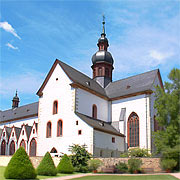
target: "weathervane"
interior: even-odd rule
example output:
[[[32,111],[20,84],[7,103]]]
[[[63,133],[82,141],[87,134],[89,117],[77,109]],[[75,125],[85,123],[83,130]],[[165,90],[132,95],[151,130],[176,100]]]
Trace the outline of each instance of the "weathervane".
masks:
[[[102,34],[105,34],[105,26],[104,28],[105,21],[105,17],[103,13],[102,17],[103,15],[103,23],[102,21],[103,26],[103,30]]]

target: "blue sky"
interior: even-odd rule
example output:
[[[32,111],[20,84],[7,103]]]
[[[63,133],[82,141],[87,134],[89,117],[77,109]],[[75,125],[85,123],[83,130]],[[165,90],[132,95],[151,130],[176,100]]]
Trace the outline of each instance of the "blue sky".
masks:
[[[116,80],[151,70],[159,68],[162,76],[163,81],[167,81],[168,74],[173,67],[179,68],[180,56],[180,0],[161,0],[121,0],[117,1],[113,0],[73,1],[57,1],[52,0],[43,1],[41,0],[37,1],[33,0],[29,1],[21,0],[17,1],[13,0],[0,0],[0,8],[1,6],[0,22],[0,109],[3,110],[11,108],[11,101],[17,88],[20,99],[20,105],[22,105],[38,101],[37,91],[41,85],[56,58],[72,66],[91,77],[92,76],[91,67],[91,57],[97,50],[97,41],[100,36],[102,29],[102,14],[105,14],[106,20],[106,33],[110,45],[109,50],[113,56],[115,63],[114,65],[113,80]]]

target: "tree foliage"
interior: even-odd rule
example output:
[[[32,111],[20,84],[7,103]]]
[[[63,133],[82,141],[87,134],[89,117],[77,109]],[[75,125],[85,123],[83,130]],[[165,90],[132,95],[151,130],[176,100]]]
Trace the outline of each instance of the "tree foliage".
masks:
[[[4,173],[4,177],[7,179],[35,179],[37,175],[33,166],[26,152],[23,147],[20,147],[15,153],[12,157],[6,168]]]
[[[57,171],[52,158],[49,152],[48,151],[45,155],[37,168],[37,174],[40,175],[52,176],[56,176],[57,172]]]
[[[70,150],[72,154],[70,157],[71,157],[71,162],[72,160],[73,167],[75,167],[75,171],[80,172],[84,172],[88,171],[88,160],[93,156],[85,149],[87,148],[86,145],[83,145],[81,146],[77,144],[72,145],[74,146],[70,146]]]
[[[161,128],[162,129],[154,133],[155,139],[155,145],[158,153],[164,151],[168,148],[173,148],[177,145],[180,144],[180,138],[179,134],[180,130],[180,69],[173,68],[168,77],[170,81],[171,82],[165,82],[164,89],[163,89],[159,87],[156,88],[156,95],[155,106],[154,106],[157,110],[157,114],[156,119],[158,122],[158,124]]]
[[[60,162],[57,167],[57,171],[60,173],[65,173],[69,174],[73,173],[74,169],[72,165],[71,161],[67,155],[65,154],[60,161]]]

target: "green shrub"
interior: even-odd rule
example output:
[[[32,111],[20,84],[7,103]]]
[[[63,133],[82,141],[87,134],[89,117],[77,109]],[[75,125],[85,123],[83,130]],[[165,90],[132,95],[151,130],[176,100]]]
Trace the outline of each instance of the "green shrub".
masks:
[[[90,171],[95,170],[96,170],[102,165],[102,161],[98,159],[92,159],[88,161],[89,170],[92,170]]]
[[[70,157],[71,159],[72,164],[75,169],[76,172],[87,172],[88,170],[88,161],[92,156],[86,149],[86,145],[82,145],[82,146],[76,144],[72,146],[70,146],[70,150],[72,154]]]
[[[20,147],[15,153],[12,157],[6,168],[4,173],[4,177],[7,179],[35,179],[37,175],[33,166],[26,152],[23,147]]]
[[[120,157],[151,157],[151,154],[149,154],[147,149],[135,148],[131,149],[130,149],[126,152],[121,154]]]
[[[135,171],[140,172],[141,170],[142,160],[138,159],[136,159],[132,158],[128,160],[128,163],[129,169],[128,169],[130,173],[134,173]]]
[[[45,155],[37,168],[37,174],[40,175],[52,176],[56,176],[57,172],[57,171],[51,156],[49,152],[48,151]]]
[[[161,165],[164,170],[172,170],[175,166],[176,168],[177,163],[174,159],[165,159],[161,161]]]
[[[57,167],[57,171],[60,173],[67,173],[68,174],[73,173],[74,169],[72,165],[71,161],[67,155],[65,154],[60,161],[60,162]]]
[[[128,167],[126,163],[120,162],[116,165],[116,169],[117,169],[119,173],[127,173],[128,171]]]
[[[162,160],[167,159],[174,159],[177,163],[175,167],[173,167],[177,170],[180,170],[180,145],[178,145],[173,148],[169,148],[165,149],[162,153]]]

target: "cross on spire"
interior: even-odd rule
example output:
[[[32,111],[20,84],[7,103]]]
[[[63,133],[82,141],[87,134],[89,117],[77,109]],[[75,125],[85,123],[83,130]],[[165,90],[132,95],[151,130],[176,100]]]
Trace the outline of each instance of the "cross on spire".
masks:
[[[103,23],[103,29],[102,34],[105,34],[105,28],[104,23],[105,25],[105,17],[103,13],[102,17],[103,15],[103,20],[102,25]]]

